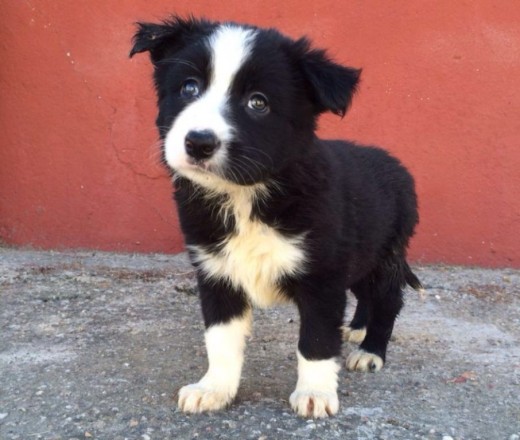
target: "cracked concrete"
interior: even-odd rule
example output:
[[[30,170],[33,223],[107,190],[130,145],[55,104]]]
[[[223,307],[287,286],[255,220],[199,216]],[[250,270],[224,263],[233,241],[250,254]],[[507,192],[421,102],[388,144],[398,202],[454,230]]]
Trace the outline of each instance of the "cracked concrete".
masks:
[[[203,334],[193,272],[184,255],[138,255],[85,252],[39,252],[0,248],[0,439],[205,439],[234,438],[258,440],[303,438],[320,439],[520,439],[520,270],[492,270],[438,266],[414,268],[427,288],[424,298],[410,291],[389,349],[387,365],[377,374],[349,373],[343,368],[340,374],[340,412],[329,420],[302,420],[291,412],[287,399],[295,384],[298,317],[294,307],[287,306],[255,311],[254,333],[248,345],[241,388],[234,404],[226,411],[213,414],[189,416],[177,411],[174,394],[182,385],[198,380],[206,368]],[[354,346],[345,343],[342,362]]]

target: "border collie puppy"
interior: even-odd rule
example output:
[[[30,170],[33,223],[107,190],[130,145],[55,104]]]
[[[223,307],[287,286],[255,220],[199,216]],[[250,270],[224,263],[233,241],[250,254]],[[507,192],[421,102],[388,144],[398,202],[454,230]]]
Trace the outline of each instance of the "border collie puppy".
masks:
[[[239,387],[246,337],[250,333],[253,306],[266,307],[288,299],[297,305],[301,320],[297,354],[298,380],[289,402],[298,414],[305,417],[325,417],[338,412],[337,377],[343,336],[361,345],[347,357],[346,367],[354,371],[377,371],[382,367],[395,320],[403,304],[402,291],[406,284],[418,289],[421,285],[405,260],[407,245],[418,219],[413,179],[400,162],[379,148],[358,146],[348,141],[319,140],[315,133],[317,117],[327,110],[343,117],[354,92],[361,71],[333,63],[323,50],[311,49],[308,39],[293,40],[272,29],[263,29],[252,26],[175,17],[159,24],[139,23],[130,55],[147,51],[151,57],[158,100],[157,124],[163,143],[163,161],[173,171],[176,202],[187,249],[197,272],[209,365],[208,371],[199,382],[183,387],[179,393],[179,408],[190,413],[218,410],[232,402]],[[350,326],[342,329],[348,288],[357,297],[357,308]]]

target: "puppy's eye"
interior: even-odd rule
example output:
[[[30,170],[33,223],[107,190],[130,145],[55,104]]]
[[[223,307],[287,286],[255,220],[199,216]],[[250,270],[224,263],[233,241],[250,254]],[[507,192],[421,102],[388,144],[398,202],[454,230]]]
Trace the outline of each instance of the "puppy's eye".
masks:
[[[191,100],[200,96],[201,90],[199,83],[196,79],[192,78],[185,80],[181,87],[180,94],[183,99]]]
[[[261,113],[265,113],[269,111],[269,107],[267,98],[262,94],[260,93],[254,93],[249,99],[248,103],[248,107],[256,112]]]

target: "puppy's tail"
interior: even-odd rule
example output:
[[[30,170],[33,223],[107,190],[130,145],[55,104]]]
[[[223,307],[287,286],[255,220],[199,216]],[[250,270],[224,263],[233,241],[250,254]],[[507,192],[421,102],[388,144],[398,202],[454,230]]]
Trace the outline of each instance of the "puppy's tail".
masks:
[[[424,288],[422,284],[418,278],[412,271],[408,264],[405,261],[404,266],[404,275],[406,283],[415,290],[420,292],[424,291]]]

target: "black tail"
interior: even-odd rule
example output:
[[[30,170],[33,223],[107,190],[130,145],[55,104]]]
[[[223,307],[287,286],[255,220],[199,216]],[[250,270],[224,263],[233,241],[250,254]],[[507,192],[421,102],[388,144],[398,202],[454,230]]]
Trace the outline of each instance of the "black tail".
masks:
[[[418,278],[412,271],[408,264],[405,261],[404,274],[406,283],[415,290],[423,290],[424,288],[422,284]]]

